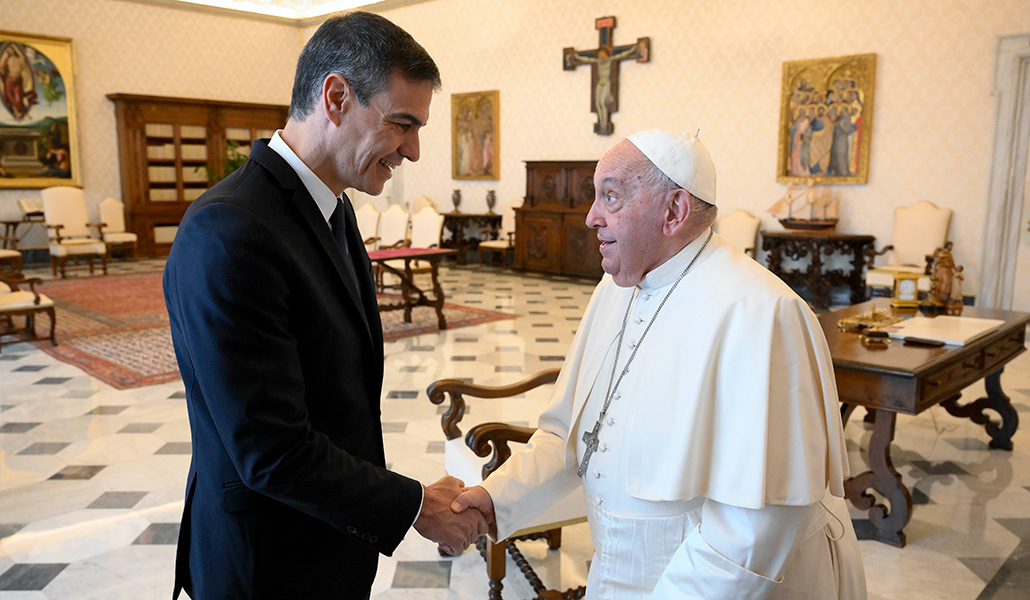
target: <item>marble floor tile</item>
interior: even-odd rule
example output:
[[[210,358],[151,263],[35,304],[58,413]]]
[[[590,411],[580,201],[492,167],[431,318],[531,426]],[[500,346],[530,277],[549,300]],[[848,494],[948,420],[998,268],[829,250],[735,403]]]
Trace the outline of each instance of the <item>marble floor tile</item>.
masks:
[[[0,600],[158,600],[170,596],[177,533],[191,449],[182,382],[118,391],[26,344],[15,344],[0,353]],[[868,540],[861,542],[871,600],[1025,600],[1030,594],[1030,438],[1024,428],[1015,434],[1013,452],[988,449],[984,428],[936,407],[916,416],[899,416],[891,458],[915,501],[903,549]],[[507,385],[540,370],[560,366],[594,286],[587,282],[471,265],[441,270],[449,302],[470,304],[520,315],[514,319],[387,342],[382,407],[387,459],[393,469],[428,483],[445,475],[440,417],[448,405],[432,405],[424,391],[433,380],[450,378],[490,385]],[[484,563],[474,548],[453,559],[440,557],[435,546],[411,531],[392,557],[382,557],[373,592],[374,600],[417,599],[479,600],[489,593]],[[581,524],[564,529],[562,549],[550,551],[542,541],[519,544],[546,584],[564,589],[584,584],[592,552],[588,526]],[[467,399],[467,422],[498,421],[534,426],[549,397],[547,388],[506,400]],[[1001,382],[1022,416],[1030,412],[1030,353],[1026,353],[1007,366]],[[853,473],[867,469],[870,428],[858,410],[844,430]],[[509,555],[504,591],[505,598],[529,598],[536,595]],[[126,272],[161,268],[160,260],[119,263]],[[963,392],[962,403],[984,394],[982,383]],[[869,526],[866,514],[850,507],[858,528]]]

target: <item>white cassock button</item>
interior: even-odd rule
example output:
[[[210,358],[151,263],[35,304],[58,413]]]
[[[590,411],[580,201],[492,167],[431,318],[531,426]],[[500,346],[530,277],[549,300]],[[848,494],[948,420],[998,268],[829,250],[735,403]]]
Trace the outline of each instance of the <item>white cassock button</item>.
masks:
[[[608,426],[614,426],[615,424],[615,422],[613,418],[609,417],[606,422]]]
[[[634,321],[636,324],[640,324],[643,322],[643,318],[639,316],[635,317]]]
[[[595,479],[599,479],[605,476],[604,475],[604,474],[599,471],[594,471],[593,476],[594,474]]]
[[[617,401],[621,399],[621,393],[617,393],[614,399],[615,400]]]
[[[604,500],[600,498],[598,498],[596,502],[597,506],[599,506],[599,507],[604,505]]]
[[[637,345],[637,340],[632,340],[631,342],[630,340],[629,347],[631,349],[635,349]]]
[[[608,452],[609,448],[607,444],[601,444],[600,448],[599,446],[599,451],[603,453],[604,453]]]

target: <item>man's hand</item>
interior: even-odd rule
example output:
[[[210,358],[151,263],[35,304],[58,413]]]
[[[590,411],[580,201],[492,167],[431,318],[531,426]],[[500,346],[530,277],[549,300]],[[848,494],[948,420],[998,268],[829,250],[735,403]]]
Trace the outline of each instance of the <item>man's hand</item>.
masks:
[[[445,552],[454,555],[460,554],[481,535],[487,533],[487,522],[478,510],[463,511],[459,513],[452,510],[451,505],[464,489],[462,480],[447,476],[424,488],[422,510],[414,524],[416,531],[424,537],[438,543]]]
[[[482,486],[477,486],[470,488],[466,488],[465,491],[458,496],[451,505],[451,510],[459,514],[463,513],[470,508],[477,509],[483,516],[487,524],[493,523],[495,518],[494,507],[492,499],[488,492]]]

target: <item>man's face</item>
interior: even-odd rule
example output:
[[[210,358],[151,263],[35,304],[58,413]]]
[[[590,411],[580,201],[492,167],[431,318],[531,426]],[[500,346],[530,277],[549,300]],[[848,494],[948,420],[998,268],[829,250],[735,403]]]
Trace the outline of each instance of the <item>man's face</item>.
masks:
[[[386,88],[370,98],[366,107],[353,98],[351,109],[344,114],[342,125],[337,132],[340,151],[336,153],[337,171],[348,186],[372,195],[380,194],[393,169],[400,165],[405,158],[412,162],[418,161],[420,155],[419,132],[429,119],[429,107],[434,92],[430,82],[414,82],[395,72],[388,77]]]
[[[665,198],[655,196],[654,186],[641,180],[651,167],[650,161],[629,140],[623,140],[609,151],[599,162],[594,174],[595,198],[586,219],[586,225],[597,230],[602,258],[602,269],[611,275],[616,284],[622,287],[630,287],[640,282],[646,274],[666,260],[663,227],[667,207]]]

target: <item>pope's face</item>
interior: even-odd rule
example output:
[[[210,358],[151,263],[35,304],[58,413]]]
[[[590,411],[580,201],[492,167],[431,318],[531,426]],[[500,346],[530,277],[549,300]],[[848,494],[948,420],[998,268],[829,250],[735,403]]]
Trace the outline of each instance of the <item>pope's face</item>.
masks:
[[[629,140],[623,140],[609,151],[599,162],[594,174],[595,198],[586,219],[586,225],[597,230],[602,258],[602,269],[613,277],[614,282],[621,287],[630,287],[640,282],[646,274],[666,260],[662,229],[667,206],[665,198],[657,197],[653,185],[641,179],[651,168],[651,162]]]
[[[433,93],[432,85],[428,82],[414,82],[395,72],[387,78],[387,86],[369,99],[367,106],[363,106],[352,96],[351,106],[342,118],[341,126],[337,131],[336,169],[345,185],[372,195],[378,195],[392,175],[392,170],[401,164],[405,158],[414,163],[420,156],[419,132],[429,119],[429,108]]]

